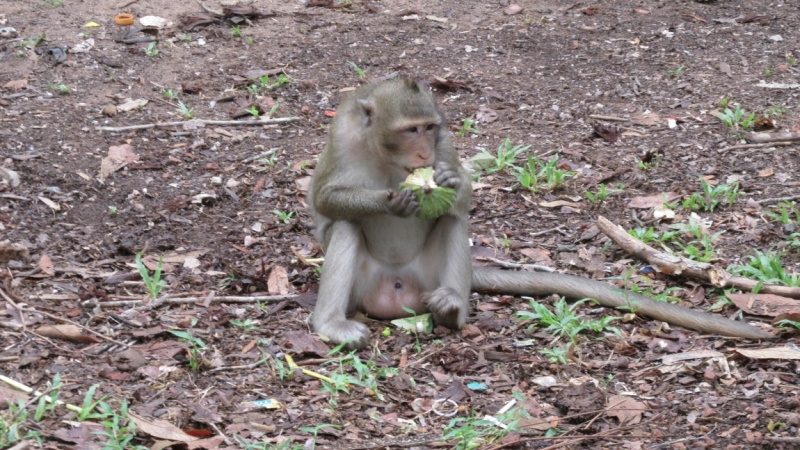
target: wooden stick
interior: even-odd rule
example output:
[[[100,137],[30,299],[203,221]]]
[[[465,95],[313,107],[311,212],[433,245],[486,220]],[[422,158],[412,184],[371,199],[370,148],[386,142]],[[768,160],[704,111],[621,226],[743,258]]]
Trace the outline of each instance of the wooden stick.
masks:
[[[768,132],[758,133],[753,133],[745,132],[744,135],[747,141],[754,143],[766,143],[784,141],[796,141],[800,140],[800,132],[769,133]]]
[[[671,255],[661,252],[631,236],[621,227],[614,224],[600,215],[597,220],[597,226],[605,234],[628,253],[658,268],[667,275],[683,275],[693,278],[699,279],[719,288],[732,287],[746,291],[751,291],[757,286],[758,282],[747,278],[732,276],[724,270],[707,263],[702,263],[678,256]],[[800,298],[800,288],[768,284],[762,284],[759,293],[772,294],[793,298]]]
[[[785,142],[781,141],[781,142],[768,143],[750,144],[745,144],[735,145],[723,148],[717,150],[718,153],[724,153],[731,150],[753,148],[760,148],[774,146],[785,146],[792,145],[792,142]]]
[[[208,125],[237,126],[244,126],[287,123],[299,121],[300,117],[286,117],[288,118],[261,119],[250,121],[239,121],[233,120],[229,121],[194,119],[189,121],[167,122],[156,123],[137,125],[118,127],[96,127],[96,130],[103,131],[117,132],[148,129],[158,127],[182,126],[188,123],[196,123],[201,126]]]
[[[628,122],[631,120],[629,119],[613,116],[595,115],[589,115],[589,118],[600,120],[619,122]]]
[[[792,201],[800,199],[800,195],[793,195],[791,196],[774,198],[770,198],[759,200],[755,202],[761,205],[776,203],[784,201]]]
[[[212,303],[216,302],[231,303],[246,303],[269,302],[293,299],[299,295],[293,294],[286,295],[256,296],[216,296],[209,300]],[[205,302],[208,299],[204,297],[183,297],[181,298],[167,298],[163,300],[162,304],[176,304],[199,303]],[[119,300],[121,301],[96,302],[97,306],[102,308],[124,306],[135,306],[143,303],[143,300]]]

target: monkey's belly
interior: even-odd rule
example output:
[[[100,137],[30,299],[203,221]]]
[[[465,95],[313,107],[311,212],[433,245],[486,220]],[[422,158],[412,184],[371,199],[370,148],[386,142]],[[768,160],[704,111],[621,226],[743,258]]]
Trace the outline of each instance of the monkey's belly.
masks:
[[[413,310],[417,315],[428,311],[421,301],[421,292],[415,279],[408,277],[404,278],[388,275],[373,280],[374,284],[365,294],[362,303],[363,311],[371,317],[379,319],[393,319],[411,316],[403,307]]]
[[[362,228],[366,249],[373,258],[377,257],[380,263],[395,266],[404,266],[409,264],[423,252],[428,237],[434,221],[423,221],[416,218],[401,218],[389,216],[379,216],[364,221]]]

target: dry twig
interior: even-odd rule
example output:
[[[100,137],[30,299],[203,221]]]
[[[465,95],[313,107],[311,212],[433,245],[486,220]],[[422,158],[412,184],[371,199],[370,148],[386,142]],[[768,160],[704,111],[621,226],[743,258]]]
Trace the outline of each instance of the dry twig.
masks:
[[[600,215],[597,220],[597,225],[599,229],[629,254],[658,268],[667,275],[683,275],[701,280],[720,288],[727,287],[732,287],[750,292],[758,285],[757,281],[742,277],[731,276],[726,270],[707,263],[702,263],[678,256],[668,254],[661,252],[631,236],[621,227],[614,224]],[[800,288],[767,284],[762,284],[759,292],[778,295],[793,298],[800,298]]]

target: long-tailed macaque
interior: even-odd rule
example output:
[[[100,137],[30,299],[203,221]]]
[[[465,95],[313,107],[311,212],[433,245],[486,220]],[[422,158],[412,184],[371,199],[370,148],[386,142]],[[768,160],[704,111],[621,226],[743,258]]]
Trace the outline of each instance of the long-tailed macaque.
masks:
[[[316,225],[316,235],[326,252],[316,307],[311,320],[315,331],[338,343],[348,341],[351,348],[363,347],[368,343],[369,331],[367,325],[347,319],[347,314],[359,308],[379,320],[409,316],[404,307],[419,313],[432,312],[436,323],[458,330],[467,318],[470,290],[528,295],[557,294],[573,298],[593,298],[606,307],[637,305],[638,312],[658,320],[709,333],[757,339],[768,339],[774,336],[748,324],[654,300],[607,284],[570,275],[492,270],[472,267],[468,239],[468,216],[471,200],[471,182],[468,173],[461,167],[444,120],[431,93],[414,81],[402,80],[362,86],[340,105],[330,128],[329,139],[316,167],[309,202]],[[434,166],[434,179],[437,185],[457,189],[457,199],[448,212],[434,220],[421,220],[414,216],[420,204],[411,190],[396,191],[399,184],[416,168]]]

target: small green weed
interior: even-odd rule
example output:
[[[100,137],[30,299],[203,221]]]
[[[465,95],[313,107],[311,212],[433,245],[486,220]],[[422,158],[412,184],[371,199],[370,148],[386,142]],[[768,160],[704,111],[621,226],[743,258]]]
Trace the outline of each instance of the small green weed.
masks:
[[[351,66],[356,73],[358,74],[359,78],[364,79],[365,77],[365,72],[355,63],[351,61],[347,61],[347,64]]]
[[[558,155],[554,155],[546,164],[535,155],[531,156],[529,155],[525,164],[521,167],[511,165],[516,171],[515,176],[522,186],[534,192],[541,189],[554,190],[561,186],[567,177],[574,175],[574,172],[565,171],[557,168],[558,160]]]
[[[148,46],[143,49],[146,55],[150,57],[154,57],[158,55],[159,51],[156,47],[157,47],[157,42],[153,41],[148,44]]]
[[[790,225],[800,220],[800,212],[795,205],[795,202],[784,201],[776,205],[777,212],[763,211],[763,214],[775,221],[779,222],[784,225]]]
[[[612,194],[618,194],[624,191],[624,184],[620,183],[617,189],[608,189],[604,183],[598,185],[598,190],[594,193],[587,191],[586,190],[585,195],[590,202],[594,205],[598,205],[603,203],[608,196]]]
[[[161,280],[162,266],[162,258],[160,258],[156,269],[154,272],[153,277],[151,278],[147,269],[143,263],[141,257],[142,257],[141,253],[137,253],[135,260],[136,267],[148,291],[149,297],[153,300],[157,299],[161,291],[166,285],[165,281]]]
[[[722,112],[717,111],[714,115],[723,122],[723,124],[730,128],[739,129],[739,128],[749,130],[753,127],[756,116],[754,112],[746,116],[746,111],[742,109],[741,105],[736,105],[736,108],[732,110],[726,106]]]
[[[228,321],[233,325],[239,327],[242,331],[242,340],[246,337],[248,333],[258,328],[257,323],[256,325],[252,319],[249,318],[243,321],[232,319]]]
[[[202,351],[208,348],[202,339],[196,337],[188,331],[178,330],[169,330],[169,332],[179,338],[183,342],[189,343],[191,347],[189,351],[190,356],[188,361],[190,368],[193,372],[198,373],[204,363],[202,355]]]
[[[186,106],[183,102],[179,100],[178,102],[179,104],[179,110],[182,115],[187,119],[190,120],[194,118],[195,114],[193,110]]]
[[[271,82],[268,75],[261,76],[259,79],[259,84],[262,89],[269,90],[275,89],[291,82],[291,80],[284,74],[280,72],[274,82]]]
[[[99,407],[105,415],[105,419],[100,421],[101,425],[105,426],[105,430],[92,433],[106,437],[107,441],[103,445],[103,450],[147,450],[146,446],[132,445],[131,442],[136,436],[136,427],[133,421],[128,419],[128,406],[126,401],[123,401],[120,407],[120,413],[115,412],[106,402],[101,402]]]
[[[776,326],[777,324],[781,330],[789,330],[793,331],[798,332],[800,331],[800,321],[796,321],[788,319],[783,319],[776,322]]]
[[[249,113],[254,117],[259,117],[260,113],[258,107],[254,106],[256,105],[251,105],[251,106],[248,110]]]
[[[243,34],[239,25],[235,25],[237,26],[233,26],[231,30],[232,36],[237,37],[241,37]]]
[[[702,192],[698,192],[694,193],[682,203],[682,207],[688,210],[694,210],[701,209],[709,212],[715,210],[718,206],[725,205],[732,205],[739,195],[739,187],[738,183],[729,184],[723,183],[713,186],[700,177]]]
[[[585,302],[594,300],[588,299],[582,299],[570,305],[562,297],[553,304],[554,311],[550,311],[546,306],[534,300],[529,301],[533,311],[519,311],[515,313],[519,321],[535,321],[527,329],[531,330],[539,323],[545,325],[545,330],[557,336],[566,336],[574,343],[577,335],[584,330],[588,330],[596,332],[609,331],[619,335],[621,334],[618,328],[608,325],[619,317],[606,316],[599,320],[583,320],[577,315],[576,311],[579,305]]]
[[[653,241],[658,240],[659,234],[655,231],[653,227],[645,228],[640,227],[630,230],[628,230],[628,234],[638,239],[644,243],[647,243]]]
[[[172,100],[177,98],[177,96],[176,92],[171,89],[163,89],[162,92],[165,98],[169,100]]]
[[[477,123],[474,119],[470,118],[465,118],[460,129],[456,134],[458,136],[463,136],[466,134],[478,134],[479,132],[477,127]]]
[[[62,95],[68,95],[72,93],[72,91],[69,87],[64,84],[52,82],[48,84],[48,85],[50,89]]]
[[[64,1],[65,0],[40,0],[40,5],[46,6],[51,8],[55,8],[63,5]]]
[[[273,117],[278,110],[280,106],[280,102],[278,101],[276,101],[275,105],[271,108],[269,112],[267,112],[267,116],[269,117]]]
[[[695,239],[685,244],[680,241],[674,243],[681,248],[688,257],[699,262],[709,262],[717,259],[714,243],[724,232],[711,233],[700,223],[700,219],[695,216],[690,216],[688,223],[679,223],[671,225],[671,229],[675,230],[674,233],[692,236]],[[671,239],[677,235],[673,235],[669,238]],[[661,242],[665,241],[662,236]]]
[[[764,111],[764,115],[768,117],[776,117],[774,118],[780,117],[785,114],[789,111],[788,108],[783,107],[779,106],[773,106]]]
[[[541,349],[537,351],[548,358],[549,363],[556,363],[566,365],[569,363],[568,358],[568,347],[570,344],[567,346],[553,346],[552,348],[546,349]]]
[[[284,223],[287,224],[291,221],[292,216],[294,215],[294,211],[286,212],[278,210],[273,210],[272,212],[276,215],[277,215],[279,220]]]
[[[474,410],[469,417],[458,417],[450,419],[443,431],[442,442],[455,443],[454,450],[471,450],[481,448],[487,448],[496,443],[510,432],[518,431],[518,423],[520,419],[531,418],[522,406],[516,406],[505,412],[496,414],[492,417],[498,421],[475,417]],[[517,405],[523,405],[526,399],[518,392],[513,394]],[[507,428],[497,427],[497,422],[504,424]]]
[[[728,269],[732,274],[750,277],[759,280],[759,288],[762,283],[776,284],[794,287],[800,286],[800,276],[795,273],[788,273],[783,266],[781,258],[782,254],[774,253],[770,250],[763,253],[758,250],[754,250],[756,255],[747,257],[750,262],[746,265],[731,265]],[[752,290],[755,293],[757,289]]]
[[[481,147],[480,150],[484,154],[494,158],[492,166],[486,169],[486,173],[489,174],[502,171],[508,167],[516,169],[518,167],[513,164],[518,156],[525,151],[530,148],[530,145],[523,146],[523,145],[512,146],[510,139],[506,139],[498,148],[495,156]]]
[[[667,71],[666,74],[674,77],[678,77],[682,75],[683,74],[685,70],[685,66],[681,65],[676,69]]]

